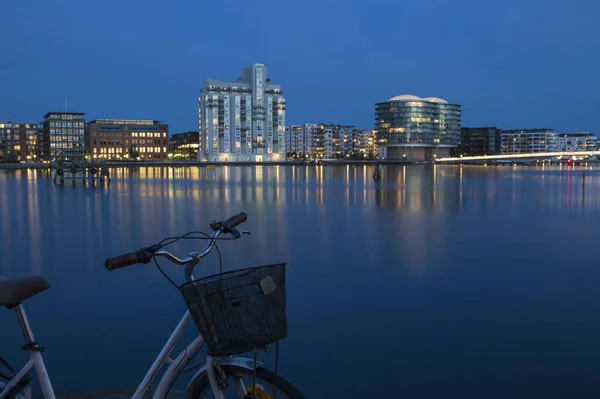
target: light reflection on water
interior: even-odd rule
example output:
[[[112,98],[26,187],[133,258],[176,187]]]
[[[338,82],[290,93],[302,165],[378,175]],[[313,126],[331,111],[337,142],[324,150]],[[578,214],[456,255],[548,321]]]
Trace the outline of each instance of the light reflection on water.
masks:
[[[49,348],[45,353],[55,384],[62,389],[136,384],[184,309],[180,296],[152,267],[135,267],[110,274],[103,269],[103,258],[135,249],[169,235],[207,228],[208,221],[244,210],[250,215],[247,227],[254,235],[238,242],[222,244],[226,268],[288,260],[290,337],[284,342],[283,373],[313,397],[357,397],[395,390],[410,398],[443,394],[447,397],[515,396],[515,391],[541,397],[564,390],[578,397],[600,392],[590,379],[600,368],[590,357],[600,356],[597,285],[600,281],[593,254],[596,239],[600,173],[593,169],[578,168],[540,167],[383,166],[381,182],[372,180],[373,166],[342,166],[258,167],[181,168],[149,167],[113,169],[111,186],[53,185],[47,174],[36,170],[0,172],[0,276],[43,274],[49,277],[53,288],[28,302],[32,320],[40,341]],[[19,360],[19,333],[10,312],[1,311],[2,342],[15,342],[14,349],[2,347],[2,355]],[[78,355],[92,341],[94,350],[81,361]],[[362,364],[382,364],[380,369],[361,370]],[[80,368],[66,372],[68,363],[79,362]],[[187,244],[176,247],[179,251],[198,249]],[[208,274],[217,271],[215,262],[206,267]],[[319,366],[319,373],[305,366],[311,362]],[[116,362],[116,355],[127,360]]]

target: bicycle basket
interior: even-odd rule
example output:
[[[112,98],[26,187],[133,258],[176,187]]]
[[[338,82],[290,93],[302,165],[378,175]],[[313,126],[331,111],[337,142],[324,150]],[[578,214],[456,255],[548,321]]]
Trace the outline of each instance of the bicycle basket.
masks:
[[[196,280],[180,286],[180,290],[194,320],[208,347],[208,354],[212,356],[225,356],[248,352],[286,337],[287,333],[285,282],[285,263],[282,263],[227,272]]]

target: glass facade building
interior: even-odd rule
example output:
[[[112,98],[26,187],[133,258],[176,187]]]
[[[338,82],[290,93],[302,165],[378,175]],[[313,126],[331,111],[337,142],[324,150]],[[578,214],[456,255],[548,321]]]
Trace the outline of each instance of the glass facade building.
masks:
[[[486,127],[470,128],[466,127],[461,129],[461,140],[459,148],[459,155],[472,156],[495,155],[501,153],[501,129],[494,127]]]
[[[460,140],[461,106],[457,104],[450,104],[445,100],[434,97],[421,98],[411,95],[401,95],[375,105],[375,125],[382,158],[395,159],[403,159],[409,161],[416,161],[431,160],[437,157],[449,156],[450,149],[458,147]]]
[[[85,124],[83,117],[84,113],[63,112],[49,112],[44,117],[41,145],[42,145],[42,155],[45,160],[52,161],[59,159],[67,160],[84,159],[85,155],[85,138],[84,134]]]

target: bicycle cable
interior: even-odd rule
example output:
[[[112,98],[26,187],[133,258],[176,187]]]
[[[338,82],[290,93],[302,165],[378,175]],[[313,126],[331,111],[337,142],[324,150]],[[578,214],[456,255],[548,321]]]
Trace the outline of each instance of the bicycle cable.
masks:
[[[211,240],[213,245],[217,252],[219,260],[219,272],[222,273],[223,266],[222,265],[222,258],[220,250],[216,242],[218,240],[229,240],[229,238],[214,238],[210,237],[207,233],[199,231],[193,231],[185,234],[181,236],[173,237],[168,237],[160,241],[159,244],[163,247],[174,243],[182,239],[210,240]],[[156,257],[152,257],[154,262],[160,272],[175,288],[179,289],[179,286],[166,274],[157,261]],[[190,236],[193,234],[202,234],[202,237],[196,237]],[[166,241],[170,241],[165,244],[163,243]]]

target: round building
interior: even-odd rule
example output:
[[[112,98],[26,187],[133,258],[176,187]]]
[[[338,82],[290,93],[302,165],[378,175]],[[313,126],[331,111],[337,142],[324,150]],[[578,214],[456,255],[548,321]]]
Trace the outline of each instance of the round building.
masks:
[[[457,104],[451,104],[441,98],[431,97],[422,98],[412,95],[401,95],[375,105],[376,132],[379,144],[379,154],[382,159],[414,161],[430,161],[450,155],[451,150],[458,146],[460,140],[461,106]]]

